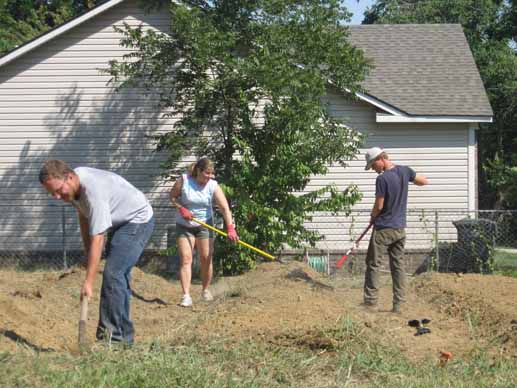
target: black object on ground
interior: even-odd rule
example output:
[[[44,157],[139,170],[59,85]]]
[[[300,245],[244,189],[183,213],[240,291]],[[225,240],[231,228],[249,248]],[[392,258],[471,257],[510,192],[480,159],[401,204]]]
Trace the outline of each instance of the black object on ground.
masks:
[[[417,333],[416,331],[415,336],[423,335],[424,334],[431,333],[431,330],[428,328],[424,327],[420,327],[417,329]]]
[[[418,320],[415,319],[413,320],[408,321],[408,325],[411,327],[415,327],[417,328],[421,326],[421,322]]]
[[[416,328],[416,331],[415,336],[431,333],[431,330],[428,328],[423,326],[429,324],[432,320],[428,318],[424,318],[420,320],[416,319],[410,320],[408,322],[408,326]]]

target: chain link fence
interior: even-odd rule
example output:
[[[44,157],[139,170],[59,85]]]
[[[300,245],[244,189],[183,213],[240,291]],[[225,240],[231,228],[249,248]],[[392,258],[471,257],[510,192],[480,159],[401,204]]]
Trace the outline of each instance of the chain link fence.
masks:
[[[491,211],[444,210],[436,209],[410,209],[408,213],[407,244],[407,255],[413,257],[413,270],[435,270],[447,272],[491,272],[495,265],[517,266],[517,210]],[[52,201],[43,201],[23,206],[0,206],[4,220],[0,234],[0,266],[22,269],[48,268],[55,269],[66,269],[84,260],[83,248],[75,209],[68,205]],[[328,273],[333,265],[348,248],[361,231],[352,221],[343,222],[336,218],[333,227],[337,228],[337,238],[330,249],[322,248],[305,255],[315,266]],[[145,256],[157,258],[163,263],[162,268],[169,268],[174,265],[167,256],[162,255],[164,250],[175,243],[172,231],[174,224],[174,213],[169,205],[158,205],[153,205],[156,219],[156,226]],[[367,224],[369,211],[356,211],[345,218],[349,220],[361,220],[361,224]],[[364,255],[368,244],[369,234],[363,239],[356,255]],[[328,264],[316,257],[327,257]]]
[[[435,245],[427,263],[429,268],[443,272],[462,272],[492,273],[496,267],[502,268],[506,266],[517,268],[517,211],[482,211],[451,214],[440,214],[440,220],[453,225],[456,230],[455,237],[453,234],[442,236],[440,227],[436,228],[435,235]]]
[[[82,247],[81,240],[77,239],[79,231],[78,223],[75,218],[75,211],[72,207],[54,203],[46,203],[46,201],[34,201],[33,203],[22,205],[0,205],[0,212],[4,215],[0,235],[0,266],[14,267],[22,269],[47,268],[67,268],[81,260],[83,256],[81,251]]]
[[[411,210],[407,216],[419,214],[420,230],[420,235],[427,236],[430,250],[421,262],[414,268],[416,272],[435,270],[442,272],[448,272],[467,273],[471,272],[484,273],[492,273],[497,265],[501,266],[508,265],[517,267],[517,210],[479,210],[475,211],[459,210]],[[411,249],[411,237],[416,237],[419,228],[409,233],[407,246],[409,246],[408,255],[416,248]]]
[[[413,273],[433,271],[467,273],[471,272],[490,273],[497,269],[517,270],[517,210],[478,210],[474,211],[447,209],[410,209],[407,214],[406,245],[407,271]],[[305,261],[317,271],[329,274],[336,273],[335,264],[347,250],[353,247],[355,241],[369,221],[370,210],[354,211],[346,218],[350,221],[337,221],[343,236],[339,243],[324,241],[316,248],[306,248],[303,256]],[[364,269],[364,261],[371,233],[367,234],[347,260],[344,269],[353,274],[362,273]],[[386,253],[383,270],[389,272]]]
[[[83,245],[76,211],[72,206],[53,200],[48,201],[35,201],[31,204],[15,206],[0,205],[0,212],[5,215],[0,232],[0,267],[16,268],[21,270],[46,269],[67,269],[85,260]],[[155,258],[165,262],[164,251],[167,247],[167,232],[170,225],[174,223],[174,213],[170,206],[156,205],[152,207],[155,214],[156,224],[154,232],[144,254],[144,259],[148,260]],[[164,268],[167,263],[163,263]]]

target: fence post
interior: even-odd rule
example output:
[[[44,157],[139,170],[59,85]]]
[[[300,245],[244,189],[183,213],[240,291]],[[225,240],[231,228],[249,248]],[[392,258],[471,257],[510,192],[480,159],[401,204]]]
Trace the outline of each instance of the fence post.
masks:
[[[64,205],[62,207],[62,247],[63,265],[65,270],[68,268],[67,261],[66,238],[66,213],[65,215],[66,209]]]
[[[438,268],[440,259],[439,248],[439,214],[438,210],[435,210],[435,252],[436,252],[435,256],[436,256],[435,260],[435,264],[436,270]]]

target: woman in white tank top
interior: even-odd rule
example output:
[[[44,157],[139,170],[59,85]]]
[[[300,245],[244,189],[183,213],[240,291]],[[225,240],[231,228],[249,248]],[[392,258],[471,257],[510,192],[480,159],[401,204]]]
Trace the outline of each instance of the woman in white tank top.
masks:
[[[214,163],[207,158],[201,158],[191,166],[190,174],[183,174],[173,185],[170,195],[172,205],[178,209],[176,217],[176,235],[180,261],[180,280],[183,292],[183,296],[180,305],[184,307],[192,307],[192,299],[190,295],[190,291],[192,272],[192,265],[193,247],[197,249],[200,262],[202,285],[202,298],[206,301],[212,301],[213,297],[208,288],[212,279],[213,269],[212,259],[213,253],[213,233],[191,220],[195,218],[209,224],[213,224],[213,200],[217,205],[221,212],[227,228],[228,238],[233,241],[237,241],[238,239],[229,205],[223,192],[214,177]]]

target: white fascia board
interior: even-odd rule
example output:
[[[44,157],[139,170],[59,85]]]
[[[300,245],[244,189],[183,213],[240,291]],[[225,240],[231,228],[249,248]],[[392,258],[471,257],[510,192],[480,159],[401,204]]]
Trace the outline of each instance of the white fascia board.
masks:
[[[66,23],[59,27],[46,33],[39,37],[15,50],[1,58],[0,59],[0,67],[12,61],[26,53],[38,47],[75,27],[117,5],[126,0],[111,0],[74,19],[67,23]]]
[[[376,113],[376,123],[493,123],[493,117],[489,116],[459,116],[461,115],[453,116],[429,116],[421,115],[410,116],[403,112],[373,97],[356,91],[355,95],[360,99],[388,113]],[[350,89],[345,91],[350,93]]]
[[[373,105],[382,110],[396,116],[403,116],[405,115],[402,111],[398,110],[391,106],[382,102],[377,99],[373,97],[360,92],[356,92],[355,95],[360,99],[372,105]],[[350,89],[346,91],[350,93]]]
[[[489,116],[459,116],[461,115],[453,116],[429,116],[421,115],[410,116],[403,112],[373,97],[356,91],[355,95],[360,99],[370,104],[371,104],[387,113],[376,113],[376,122],[381,123],[493,123],[493,117]],[[350,89],[346,91],[350,93]]]
[[[493,118],[489,116],[418,116],[396,115],[389,115],[381,113],[376,113],[376,122],[381,123],[489,123],[493,122]]]
[[[421,116],[410,116],[403,112],[369,95],[359,92],[354,92],[355,96],[361,100],[370,104],[388,113],[376,113],[376,123],[493,123],[493,116]],[[350,94],[352,93],[350,89],[346,88],[345,91]],[[329,80],[329,83],[334,86],[333,82]]]

